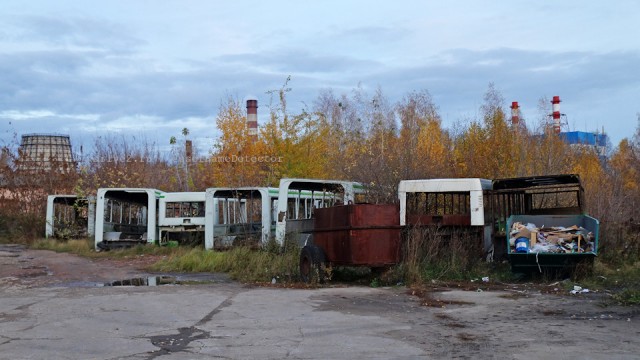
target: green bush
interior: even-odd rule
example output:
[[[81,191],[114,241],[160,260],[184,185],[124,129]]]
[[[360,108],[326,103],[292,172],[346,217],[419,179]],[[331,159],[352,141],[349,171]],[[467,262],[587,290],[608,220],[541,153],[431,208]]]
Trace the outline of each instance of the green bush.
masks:
[[[42,237],[45,231],[45,222],[44,217],[37,214],[28,213],[26,214],[18,214],[8,213],[3,211],[0,215],[0,243],[14,243],[29,244]]]

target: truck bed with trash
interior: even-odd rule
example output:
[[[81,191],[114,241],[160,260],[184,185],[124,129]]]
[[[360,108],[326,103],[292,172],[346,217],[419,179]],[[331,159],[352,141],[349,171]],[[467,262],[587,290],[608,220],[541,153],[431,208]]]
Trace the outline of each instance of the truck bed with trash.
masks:
[[[506,223],[509,230],[508,243],[508,254],[513,271],[537,270],[541,272],[543,268],[571,269],[581,264],[591,265],[597,255],[599,228],[599,221],[587,215],[511,215]]]
[[[586,213],[584,190],[578,174],[562,174],[556,175],[538,176],[493,180],[492,221],[499,225],[494,242],[505,244],[498,247],[504,250],[514,272],[540,272],[544,270],[575,271],[580,264],[587,271],[591,268],[598,249],[599,221]],[[506,220],[503,226],[502,219]]]

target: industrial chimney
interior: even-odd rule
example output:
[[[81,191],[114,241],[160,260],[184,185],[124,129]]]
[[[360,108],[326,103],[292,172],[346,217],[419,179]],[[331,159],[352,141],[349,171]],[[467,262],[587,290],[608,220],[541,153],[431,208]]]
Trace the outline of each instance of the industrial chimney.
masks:
[[[518,101],[513,101],[511,107],[511,116],[512,128],[517,129],[519,125],[519,110]]]
[[[190,140],[186,140],[185,143],[185,150],[186,160],[188,163],[193,162],[193,150],[192,141]]]
[[[553,96],[553,100],[551,101],[552,105],[552,113],[551,115],[553,119],[553,127],[555,134],[559,134],[561,130],[561,122],[560,103],[561,101],[559,96]]]
[[[247,100],[246,104],[247,108],[247,123],[248,133],[250,137],[254,140],[257,138],[258,132],[257,112],[258,104],[257,100]]]

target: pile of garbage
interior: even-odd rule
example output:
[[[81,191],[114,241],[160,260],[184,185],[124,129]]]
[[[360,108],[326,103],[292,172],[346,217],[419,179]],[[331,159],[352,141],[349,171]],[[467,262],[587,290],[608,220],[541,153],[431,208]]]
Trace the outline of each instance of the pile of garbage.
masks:
[[[576,225],[568,227],[538,227],[534,224],[530,223],[524,224],[516,221],[511,227],[509,241],[511,253],[578,253],[591,252],[595,250],[594,239],[594,234],[588,230]]]

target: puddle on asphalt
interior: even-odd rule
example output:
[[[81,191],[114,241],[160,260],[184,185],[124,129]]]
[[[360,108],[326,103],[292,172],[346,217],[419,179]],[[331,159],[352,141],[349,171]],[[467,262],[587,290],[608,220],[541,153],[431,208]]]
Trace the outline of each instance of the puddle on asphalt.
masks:
[[[104,286],[149,286],[172,285],[181,285],[184,283],[175,277],[169,276],[151,276],[149,277],[143,277],[135,278],[120,280],[109,282],[104,283]]]
[[[120,280],[105,282],[79,281],[59,284],[55,286],[72,287],[127,287],[131,286],[135,287],[146,286],[181,285],[203,285],[217,283],[228,282],[229,280],[226,275],[218,274],[190,274],[181,276],[167,275],[163,275],[142,277],[138,277]]]

